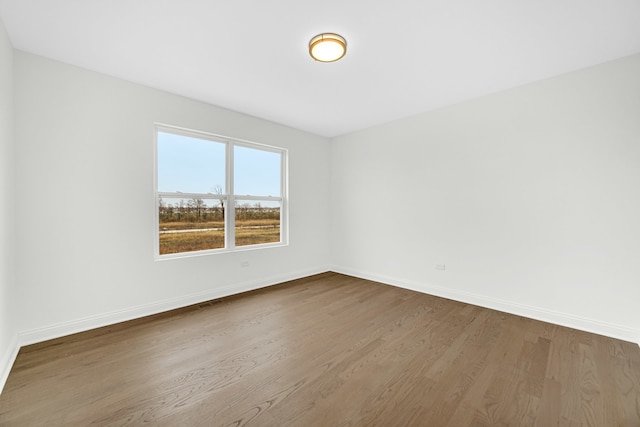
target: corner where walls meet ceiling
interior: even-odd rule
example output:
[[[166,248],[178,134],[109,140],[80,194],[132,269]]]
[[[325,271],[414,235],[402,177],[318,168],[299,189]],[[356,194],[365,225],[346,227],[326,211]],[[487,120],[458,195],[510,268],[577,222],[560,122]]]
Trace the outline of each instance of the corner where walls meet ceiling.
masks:
[[[640,52],[640,2],[624,0],[546,0],[531,2],[504,0],[469,1],[357,0],[348,2],[327,0],[320,4],[297,0],[283,0],[276,3],[252,0],[242,2],[121,0],[81,2],[73,0],[50,0],[44,1],[0,0],[0,13],[15,48],[234,110],[323,136],[332,137]],[[336,63],[313,62],[308,53],[308,42],[316,33],[335,32],[347,38],[348,54]]]

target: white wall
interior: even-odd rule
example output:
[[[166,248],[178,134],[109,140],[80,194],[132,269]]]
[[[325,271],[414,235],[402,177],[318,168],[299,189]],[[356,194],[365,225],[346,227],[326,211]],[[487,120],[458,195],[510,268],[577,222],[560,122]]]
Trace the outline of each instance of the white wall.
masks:
[[[328,254],[329,140],[244,115],[35,56],[15,51],[15,102],[19,222],[18,266],[22,312],[20,318],[21,343],[33,342],[70,332],[266,285],[326,270]],[[286,247],[159,261],[153,258],[154,226],[153,168],[154,162],[154,121],[288,148],[290,172],[290,245]],[[241,261],[249,261],[250,267],[240,267]]]
[[[334,139],[332,145],[332,255],[336,270],[390,283],[640,342],[640,73],[640,54]],[[446,271],[435,270],[435,264],[446,264]]]
[[[1,391],[16,353],[16,323],[12,307],[15,305],[15,275],[13,255],[15,251],[13,202],[14,188],[14,147],[13,124],[13,50],[3,24],[0,19],[0,391]]]

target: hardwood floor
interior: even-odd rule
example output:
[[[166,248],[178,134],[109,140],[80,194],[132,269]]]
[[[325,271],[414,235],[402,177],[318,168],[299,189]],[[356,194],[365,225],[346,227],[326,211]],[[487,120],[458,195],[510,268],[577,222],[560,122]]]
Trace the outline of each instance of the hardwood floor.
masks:
[[[640,426],[640,348],[634,344],[337,274],[327,273],[253,292],[22,348],[0,399],[0,426],[164,425],[169,426],[539,426]]]

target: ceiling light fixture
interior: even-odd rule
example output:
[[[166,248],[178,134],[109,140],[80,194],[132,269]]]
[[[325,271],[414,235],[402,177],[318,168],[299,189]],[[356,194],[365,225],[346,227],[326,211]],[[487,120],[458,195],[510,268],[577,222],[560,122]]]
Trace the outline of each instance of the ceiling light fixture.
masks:
[[[332,33],[322,33],[312,38],[309,43],[309,53],[314,60],[322,62],[334,62],[345,56],[347,47],[346,41],[342,36]]]

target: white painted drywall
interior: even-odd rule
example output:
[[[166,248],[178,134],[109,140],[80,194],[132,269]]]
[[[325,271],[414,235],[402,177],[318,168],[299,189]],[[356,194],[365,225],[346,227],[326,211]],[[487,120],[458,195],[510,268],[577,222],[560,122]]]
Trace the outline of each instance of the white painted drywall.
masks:
[[[333,139],[332,143],[332,256],[336,270],[513,311],[613,335],[638,342],[640,338],[640,105],[640,55],[636,55]],[[436,264],[445,264],[445,271],[435,269]]]
[[[21,312],[20,319],[21,343],[31,342],[136,316],[325,270],[328,260],[329,140],[234,112],[21,52],[15,51],[15,131],[17,144],[18,262]],[[285,247],[158,261],[154,261],[154,191],[153,176],[154,154],[154,121],[287,148],[289,152],[290,245]],[[241,267],[242,261],[249,261],[249,267]]]
[[[13,310],[15,303],[15,283],[14,256],[15,251],[14,228],[14,160],[13,111],[13,49],[3,24],[0,19],[0,392],[2,389],[15,355],[17,327]]]

